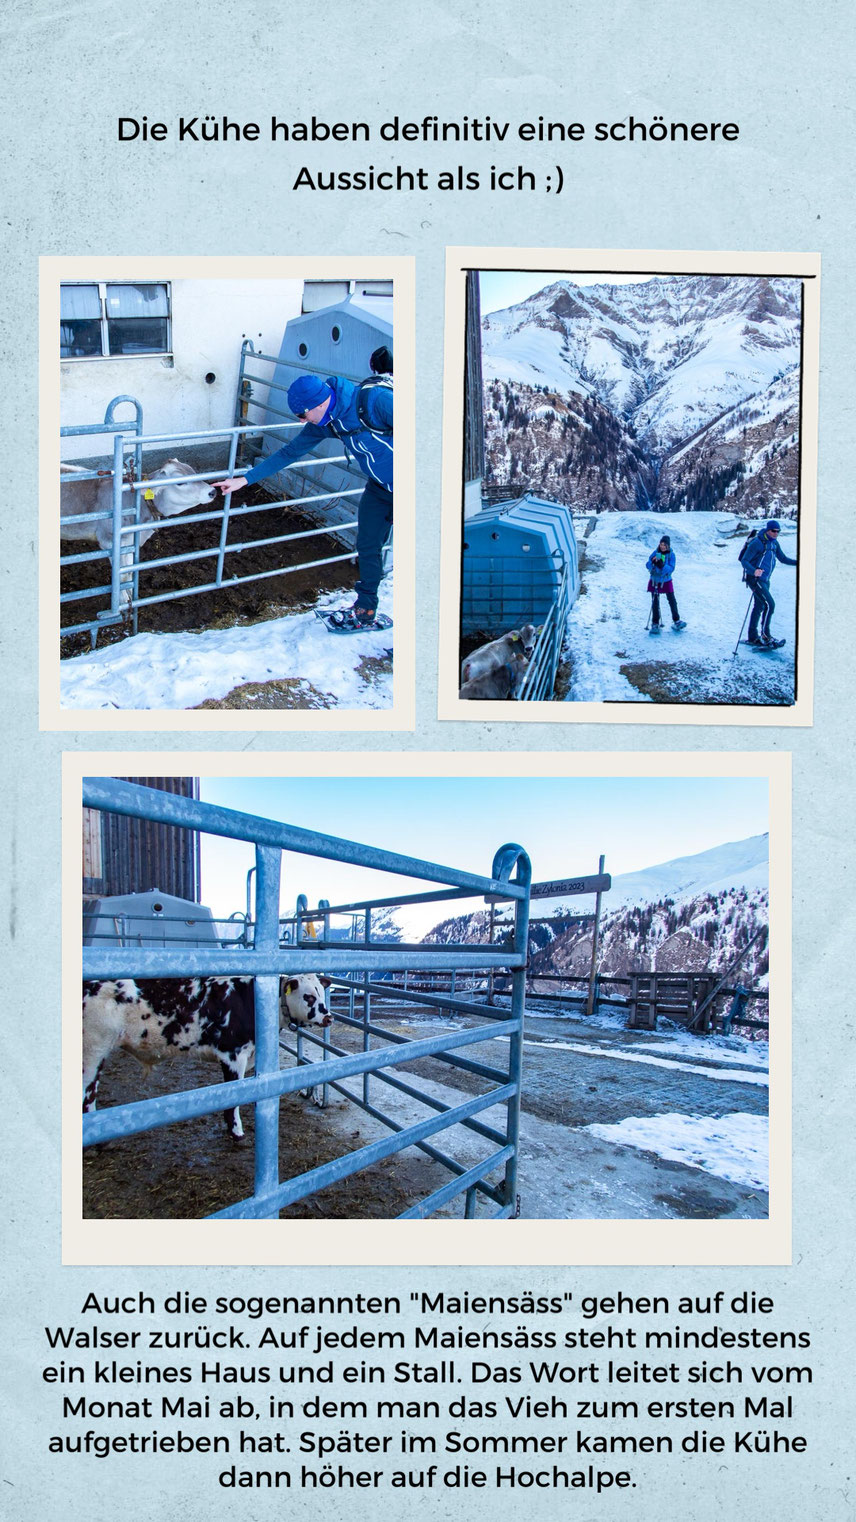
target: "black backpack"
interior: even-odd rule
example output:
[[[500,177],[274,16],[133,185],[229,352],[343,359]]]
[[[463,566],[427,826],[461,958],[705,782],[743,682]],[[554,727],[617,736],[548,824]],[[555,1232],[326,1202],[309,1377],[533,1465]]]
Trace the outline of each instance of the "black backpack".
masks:
[[[376,435],[390,437],[394,434],[392,428],[380,427],[369,419],[367,393],[381,387],[393,391],[392,376],[373,375],[359,383],[355,401],[355,406],[361,429],[350,430],[343,427],[338,421],[332,425],[335,433],[344,438],[362,430],[370,431]],[[330,376],[328,384],[336,378]]]
[[[747,535],[739,552],[738,556],[738,560],[742,567],[744,580],[747,580],[746,567],[746,563],[745,559],[749,546],[753,539],[757,536],[756,531],[753,530]]]
[[[386,436],[392,435],[393,429],[380,426],[371,422],[368,416],[368,393],[380,387],[392,391],[393,384],[391,375],[373,375],[360,383],[356,399],[356,409],[359,420],[367,430]]]

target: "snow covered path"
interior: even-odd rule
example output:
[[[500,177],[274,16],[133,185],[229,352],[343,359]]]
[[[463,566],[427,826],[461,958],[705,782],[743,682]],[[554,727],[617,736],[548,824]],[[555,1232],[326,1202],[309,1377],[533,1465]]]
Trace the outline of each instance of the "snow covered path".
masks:
[[[342,636],[330,634],[312,611],[245,626],[176,634],[142,634],[61,663],[62,707],[70,709],[190,709],[209,699],[220,699],[244,683],[262,684],[287,679],[299,685],[293,706],[382,709],[392,705],[392,672],[363,667],[365,658],[383,658],[392,645],[393,629]],[[340,593],[319,599],[318,608],[331,610],[350,601]],[[380,596],[380,610],[392,614],[391,588]]]
[[[761,655],[743,645],[732,655],[749,600],[737,559],[744,532],[734,535],[739,519],[723,513],[658,514],[613,512],[601,514],[585,544],[582,572],[583,589],[569,617],[569,645],[572,669],[567,701],[628,701],[791,705],[794,699],[794,661],[796,622],[796,570],[777,564],[770,585],[776,604],[773,634],[788,641],[781,651]],[[652,636],[645,628],[650,608],[645,562],[662,534],[669,534],[676,557],[674,584],[680,615],[688,623],[684,632],[673,633],[667,601],[661,597],[662,634]],[[780,540],[784,553],[796,558],[796,524],[784,521]]]

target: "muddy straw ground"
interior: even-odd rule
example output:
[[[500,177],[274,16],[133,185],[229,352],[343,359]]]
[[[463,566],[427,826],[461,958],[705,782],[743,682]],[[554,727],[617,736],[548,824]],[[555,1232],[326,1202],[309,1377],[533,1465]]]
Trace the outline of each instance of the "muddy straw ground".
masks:
[[[246,1140],[238,1147],[227,1134],[221,1114],[214,1114],[92,1148],[84,1154],[83,1215],[89,1219],[200,1219],[252,1194],[254,1169],[254,1107],[246,1104],[241,1111]],[[283,1218],[332,1219],[340,1218],[385,1219],[395,1218],[416,1199],[446,1181],[449,1175],[415,1151],[389,1159],[280,1212]],[[285,1096],[280,1105],[280,1178],[290,1179],[367,1143],[360,1110],[352,1108],[353,1124],[332,1128],[326,1114],[309,1097]],[[99,1108],[220,1082],[217,1065],[195,1055],[166,1060],[147,1078],[135,1057],[121,1051],[109,1060],[99,1088]],[[336,1044],[356,1048],[354,1033],[337,1031]]]
[[[248,582],[139,609],[139,632],[182,632],[252,623],[312,607],[320,591],[351,591],[354,579],[354,561],[340,561],[334,564]],[[327,534],[288,543],[255,547],[255,541],[314,528],[312,521],[298,512],[277,509],[230,518],[228,543],[253,543],[239,554],[226,552],[223,581],[342,554],[343,544]],[[219,546],[220,520],[183,524],[180,516],[151,536],[142,549],[143,562]],[[210,583],[217,569],[214,555],[140,573],[140,595],[145,597]],[[104,585],[109,578],[108,562],[101,560],[62,568],[60,590],[64,593]],[[62,604],[62,626],[78,623],[109,604],[103,596]],[[88,633],[62,638],[61,655],[65,658],[90,649]],[[241,506],[269,504],[271,499],[259,488],[252,488],[237,499]],[[122,625],[99,632],[99,647],[125,637]],[[66,549],[81,554],[86,545],[70,544]]]

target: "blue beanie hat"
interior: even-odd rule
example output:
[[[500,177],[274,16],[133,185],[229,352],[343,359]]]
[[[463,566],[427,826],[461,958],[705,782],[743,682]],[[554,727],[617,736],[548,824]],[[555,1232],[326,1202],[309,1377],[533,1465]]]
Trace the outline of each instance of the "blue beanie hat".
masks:
[[[304,375],[295,380],[288,389],[287,398],[289,408],[296,416],[313,409],[331,398],[333,393],[330,387],[317,376]]]
[[[779,520],[769,520],[766,526],[767,530],[773,530],[780,531],[781,526]]]

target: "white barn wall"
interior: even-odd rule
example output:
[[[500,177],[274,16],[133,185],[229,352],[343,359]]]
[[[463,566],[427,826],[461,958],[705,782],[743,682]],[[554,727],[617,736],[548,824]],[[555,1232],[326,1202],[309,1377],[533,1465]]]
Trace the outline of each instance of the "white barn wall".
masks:
[[[181,279],[172,281],[172,359],[156,355],[69,361],[61,363],[61,406],[63,426],[89,424],[102,420],[109,401],[118,394],[131,394],[141,402],[146,434],[203,430],[232,424],[242,340],[247,337],[264,353],[278,355],[286,322],[301,313],[303,280],[249,279],[245,280]],[[109,453],[107,436],[63,439],[62,458],[69,461]],[[208,371],[217,375],[213,384],[204,380]],[[255,395],[265,396],[265,389],[254,385]],[[131,413],[127,408],[118,412],[120,419]],[[268,366],[259,366],[259,373],[271,373]]]

